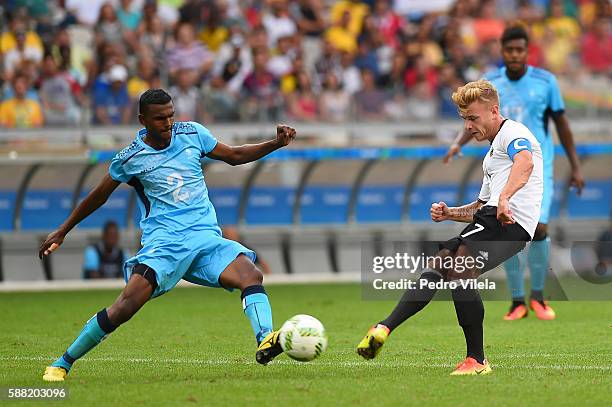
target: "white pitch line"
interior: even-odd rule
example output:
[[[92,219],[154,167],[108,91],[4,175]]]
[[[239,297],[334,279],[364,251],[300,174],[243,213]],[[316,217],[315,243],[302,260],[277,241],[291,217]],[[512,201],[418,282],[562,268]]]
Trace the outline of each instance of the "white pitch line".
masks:
[[[245,361],[225,359],[210,360],[198,359],[156,358],[137,358],[87,357],[80,360],[82,362],[113,362],[130,363],[153,364],[165,364],[206,365],[211,366],[234,365],[256,365],[255,361]],[[352,368],[359,367],[401,368],[403,367],[422,368],[451,368],[456,366],[454,364],[446,363],[396,362],[387,362],[383,363],[360,361],[354,361],[336,362],[321,360],[311,364],[296,362],[288,360],[277,360],[273,364],[286,365],[344,367]],[[608,371],[612,370],[612,365],[578,365],[574,364],[568,365],[559,364],[551,365],[536,365],[530,364],[514,365],[492,364],[492,367],[502,369],[523,369],[582,370],[595,370]],[[56,359],[52,357],[37,356],[33,357],[23,356],[15,356],[11,357],[1,356],[0,360],[5,361],[42,361],[46,362]]]
[[[547,353],[524,353],[516,352],[518,353],[506,354],[490,353],[495,359],[511,359],[534,358],[553,358],[568,357],[582,359],[586,359],[584,353],[557,353],[553,354]],[[414,357],[416,356],[426,358],[431,360],[432,359],[447,360],[455,356],[451,355],[447,356],[443,355],[432,355],[428,352],[424,351],[425,352],[412,352],[410,357]],[[338,350],[334,350],[334,354],[349,355],[354,355],[355,351]],[[608,355],[612,359],[612,353]],[[402,357],[402,355],[395,355],[398,357]]]

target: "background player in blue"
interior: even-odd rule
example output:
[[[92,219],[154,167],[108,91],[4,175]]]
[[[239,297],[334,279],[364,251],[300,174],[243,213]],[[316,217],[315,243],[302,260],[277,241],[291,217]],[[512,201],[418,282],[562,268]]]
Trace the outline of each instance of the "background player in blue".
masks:
[[[571,165],[571,177],[570,186],[576,187],[579,194],[584,186],[584,180],[581,174],[580,166],[568,120],[564,112],[564,103],[555,76],[546,70],[527,65],[528,33],[522,25],[517,24],[507,27],[501,38],[504,66],[484,76],[492,82],[499,92],[502,114],[527,126],[541,145],[544,163],[544,194],[542,203],[540,220],[526,257],[519,254],[508,260],[505,265],[512,297],[512,306],[503,319],[512,320],[524,318],[528,313],[524,298],[524,271],[528,262],[531,276],[531,286],[530,307],[539,319],[548,320],[555,318],[555,314],[551,307],[544,301],[543,291],[549,263],[550,240],[547,234],[547,227],[554,191],[553,177],[554,143],[548,128],[548,119],[552,118],[561,142]],[[445,164],[449,162],[472,137],[465,132],[454,141],[444,159]]]
[[[249,319],[258,344],[255,360],[265,365],[282,352],[278,338],[278,331],[273,331],[271,308],[262,283],[262,273],[254,266],[255,253],[237,242],[223,238],[216,217],[215,210],[209,199],[199,159],[205,156],[237,165],[254,161],[290,143],[296,137],[295,129],[284,125],[277,126],[276,138],[267,142],[232,147],[217,141],[207,128],[195,122],[175,122],[173,104],[170,96],[162,89],[151,89],[142,94],[139,103],[139,121],[145,127],[137,133],[136,139],[113,158],[108,173],[58,229],[50,234],[40,248],[39,257],[49,255],[61,245],[67,233],[81,221],[103,204],[120,183],[127,183],[136,189],[141,207],[142,249],[124,265],[124,276],[127,284],[115,302],[92,317],[66,352],[46,369],[43,378],[47,381],[63,381],[75,361],[93,348],[120,325],[128,320],[150,299],[168,292],[182,279],[205,286],[240,289],[244,312]]]

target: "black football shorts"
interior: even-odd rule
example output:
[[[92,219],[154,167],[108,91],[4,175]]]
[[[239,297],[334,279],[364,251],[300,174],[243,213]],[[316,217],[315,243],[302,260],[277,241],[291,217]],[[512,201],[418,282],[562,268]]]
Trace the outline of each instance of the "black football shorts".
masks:
[[[504,226],[497,218],[497,207],[491,206],[483,206],[475,213],[473,221],[456,237],[440,244],[440,248],[456,252],[461,244],[465,245],[476,260],[477,268],[480,274],[492,269],[521,251],[531,238],[527,231],[517,223]]]

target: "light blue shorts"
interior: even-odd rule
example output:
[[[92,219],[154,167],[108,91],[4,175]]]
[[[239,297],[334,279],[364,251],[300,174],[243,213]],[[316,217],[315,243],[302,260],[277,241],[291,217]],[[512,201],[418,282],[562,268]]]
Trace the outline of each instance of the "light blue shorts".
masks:
[[[544,224],[548,224],[549,220],[550,212],[553,200],[554,194],[554,172],[552,163],[549,165],[544,164],[543,177],[543,193],[539,223]]]
[[[235,260],[240,254],[245,254],[253,263],[256,258],[256,253],[235,241],[223,238],[216,229],[187,233],[179,240],[155,239],[146,245],[133,257],[124,264],[124,277],[127,284],[135,265],[140,264],[145,264],[155,271],[158,286],[153,293],[152,297],[157,297],[172,289],[182,279],[195,284],[212,287],[222,287],[219,283],[219,277],[229,264]]]

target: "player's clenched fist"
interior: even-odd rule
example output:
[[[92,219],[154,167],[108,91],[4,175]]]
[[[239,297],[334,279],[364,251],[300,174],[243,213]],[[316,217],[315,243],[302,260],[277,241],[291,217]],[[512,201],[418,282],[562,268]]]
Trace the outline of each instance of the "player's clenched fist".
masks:
[[[434,222],[440,222],[449,219],[450,213],[448,206],[442,201],[441,202],[432,204],[430,210],[431,217]]]
[[[280,124],[277,127],[277,132],[276,139],[277,143],[281,146],[286,146],[292,141],[293,141],[296,135],[296,130],[288,125]]]

